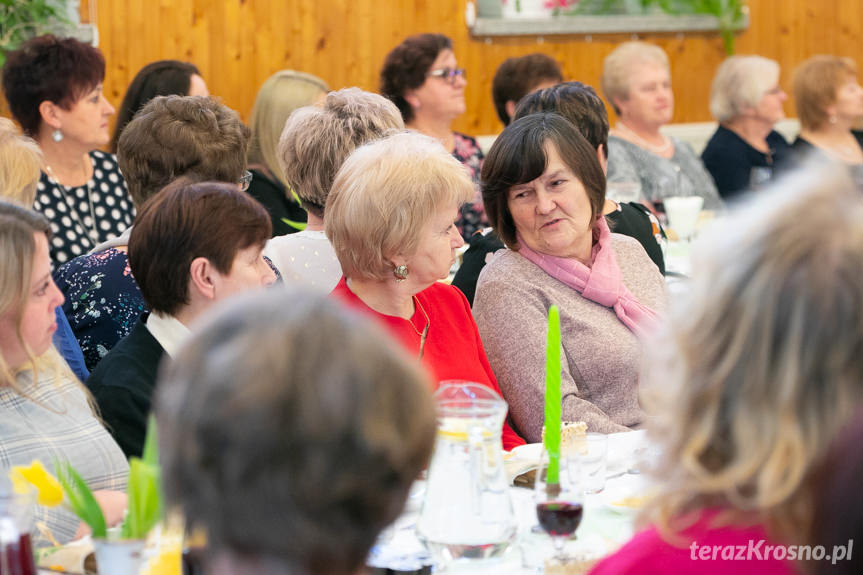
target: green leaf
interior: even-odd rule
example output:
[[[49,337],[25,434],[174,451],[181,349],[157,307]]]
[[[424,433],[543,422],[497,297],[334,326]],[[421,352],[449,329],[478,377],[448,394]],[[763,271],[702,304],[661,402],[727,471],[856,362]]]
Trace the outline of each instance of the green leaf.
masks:
[[[72,511],[91,528],[93,538],[105,538],[107,534],[106,522],[101,509],[92,492],[85,482],[69,462],[56,462],[55,467],[58,480],[62,487]]]
[[[281,221],[290,226],[296,229],[301,231],[306,229],[307,224],[303,222],[297,222],[290,220],[287,218],[282,218]]]
[[[122,531],[123,539],[141,539],[146,537],[149,532],[162,516],[159,458],[158,454],[157,427],[155,417],[151,415],[148,421],[148,427],[143,454],[143,458],[131,458],[128,488],[128,508]]]

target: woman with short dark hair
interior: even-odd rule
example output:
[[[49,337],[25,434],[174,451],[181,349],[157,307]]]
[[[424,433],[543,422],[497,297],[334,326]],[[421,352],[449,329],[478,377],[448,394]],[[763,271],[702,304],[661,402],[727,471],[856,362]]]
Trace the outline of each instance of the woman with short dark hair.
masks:
[[[272,283],[276,278],[261,254],[271,232],[270,221],[265,209],[255,200],[232,184],[211,182],[192,184],[180,180],[159,193],[144,206],[138,216],[129,241],[129,266],[150,311],[142,315],[130,332],[102,360],[86,382],[97,401],[104,420],[127,456],[140,455],[143,450],[148,415],[159,362],[163,356],[174,357],[179,346],[189,335],[195,320],[216,303],[235,294]]]
[[[400,111],[406,126],[440,140],[444,147],[469,169],[472,179],[477,186],[474,199],[461,207],[457,228],[466,240],[487,224],[478,187],[479,176],[484,156],[475,138],[451,130],[451,123],[465,112],[464,90],[467,84],[465,69],[458,66],[451,39],[441,34],[418,34],[407,38],[387,55],[380,76],[380,93],[394,102]]]
[[[114,110],[101,91],[105,72],[105,61],[98,49],[73,39],[48,35],[30,39],[19,50],[8,53],[2,76],[3,89],[12,114],[27,135],[36,140],[44,155],[43,171],[38,185],[34,208],[50,219],[52,231],[51,256],[54,263],[62,263],[87,252],[98,244],[121,234],[132,222],[134,210],[115,157],[97,150],[109,142],[108,121]]]
[[[479,278],[473,312],[492,367],[498,379],[518,430],[531,442],[540,442],[544,408],[544,369],[548,306],[558,305],[561,312],[563,419],[586,422],[589,430],[604,433],[625,431],[642,423],[644,415],[637,399],[642,337],[649,334],[665,304],[665,290],[662,275],[635,238],[611,233],[604,217],[605,178],[595,150],[572,124],[556,113],[536,113],[516,120],[495,140],[483,169],[483,198],[493,228],[510,249],[499,252],[484,269]]]

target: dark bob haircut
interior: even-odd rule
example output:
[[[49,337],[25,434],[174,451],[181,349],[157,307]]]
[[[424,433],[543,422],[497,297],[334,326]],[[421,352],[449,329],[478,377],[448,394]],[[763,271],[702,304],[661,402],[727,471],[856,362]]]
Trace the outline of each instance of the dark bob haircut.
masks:
[[[401,113],[405,124],[409,123],[413,118],[414,114],[411,106],[404,97],[406,91],[418,88],[426,81],[426,75],[440,52],[446,49],[452,50],[452,43],[449,37],[440,34],[419,34],[407,38],[387,55],[380,76],[380,93],[395,103]]]
[[[113,134],[110,144],[110,151],[116,154],[120,135],[125,127],[139,110],[156,96],[176,95],[185,96],[189,94],[192,75],[200,75],[198,68],[190,63],[174,60],[160,60],[146,65],[140,70],[132,81],[126,93],[119,109]]]
[[[492,88],[492,95],[497,114],[502,123],[506,126],[512,121],[506,109],[506,102],[511,101],[517,104],[536,87],[548,81],[559,83],[563,79],[561,70],[558,62],[546,54],[535,53],[520,57],[508,58],[498,68],[493,79]]]
[[[36,137],[42,121],[39,107],[42,102],[49,101],[68,110],[87,93],[103,82],[105,74],[105,61],[101,52],[92,46],[71,38],[59,38],[52,35],[46,35],[33,38],[23,44],[21,48],[8,54],[2,75],[3,90],[13,116],[28,136]]]
[[[604,156],[608,157],[608,144],[609,122],[605,106],[593,88],[580,82],[566,82],[528,95],[519,104],[514,113],[514,119],[540,112],[551,112],[560,114],[574,125],[596,150],[602,144]]]
[[[482,195],[486,213],[496,232],[510,249],[518,251],[517,232],[508,204],[509,190],[514,186],[530,182],[541,176],[545,170],[548,160],[545,148],[546,144],[554,145],[562,160],[583,185],[590,201],[592,222],[602,215],[602,210],[605,199],[605,177],[595,151],[574,125],[557,113],[536,113],[516,120],[498,136],[485,159],[481,174]]]
[[[150,310],[163,314],[174,315],[189,302],[188,286],[192,261],[200,256],[208,259],[220,274],[229,274],[238,251],[256,245],[263,246],[271,236],[271,220],[266,210],[250,195],[239,190],[236,184],[210,182],[191,184],[181,178],[151,198],[137,215],[129,241],[128,254],[131,271]]]

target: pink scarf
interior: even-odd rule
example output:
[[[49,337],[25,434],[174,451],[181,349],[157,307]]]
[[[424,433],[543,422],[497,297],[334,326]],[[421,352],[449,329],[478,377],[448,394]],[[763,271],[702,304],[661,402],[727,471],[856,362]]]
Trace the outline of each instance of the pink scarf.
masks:
[[[633,295],[623,283],[615,252],[611,245],[611,233],[604,217],[599,217],[594,230],[598,232],[598,240],[592,249],[591,256],[594,265],[589,267],[575,259],[552,256],[538,253],[529,248],[519,236],[519,253],[542,269],[551,276],[578,291],[582,296],[603,306],[612,308],[621,322],[639,337],[644,337],[658,324],[659,318],[653,310],[637,301]]]

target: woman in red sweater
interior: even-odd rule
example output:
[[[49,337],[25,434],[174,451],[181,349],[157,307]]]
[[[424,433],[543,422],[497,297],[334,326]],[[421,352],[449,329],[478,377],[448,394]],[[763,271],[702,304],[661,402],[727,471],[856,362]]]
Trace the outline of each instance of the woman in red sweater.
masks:
[[[455,252],[464,242],[455,225],[461,205],[473,197],[472,182],[464,169],[435,139],[415,133],[400,133],[366,145],[356,150],[341,167],[331,189],[326,208],[325,231],[336,252],[344,275],[332,294],[349,306],[374,317],[413,355],[422,361],[435,381],[462,380],[481,383],[501,392],[489,364],[466,298],[457,288],[438,282],[447,277],[455,258]],[[525,442],[506,423],[503,430],[503,445],[506,450]]]

